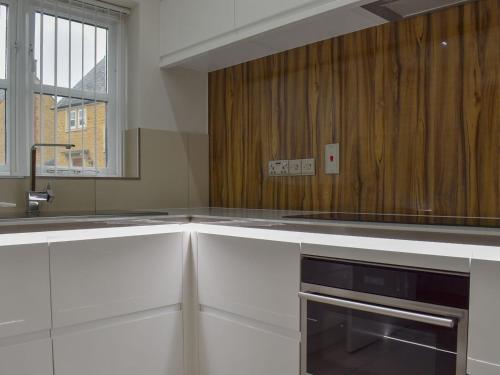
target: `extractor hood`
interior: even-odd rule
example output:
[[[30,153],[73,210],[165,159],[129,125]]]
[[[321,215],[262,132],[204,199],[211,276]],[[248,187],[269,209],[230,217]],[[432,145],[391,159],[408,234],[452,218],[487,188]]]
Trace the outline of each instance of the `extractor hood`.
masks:
[[[430,12],[440,9],[464,3],[472,0],[380,0],[361,6],[365,9],[389,21],[395,21]]]

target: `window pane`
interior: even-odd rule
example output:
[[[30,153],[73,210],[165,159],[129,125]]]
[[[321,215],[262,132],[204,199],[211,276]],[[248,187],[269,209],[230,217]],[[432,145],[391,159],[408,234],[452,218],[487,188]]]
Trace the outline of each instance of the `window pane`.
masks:
[[[7,144],[6,143],[7,136],[6,131],[6,90],[0,90],[0,165],[5,165],[6,163]]]
[[[107,104],[103,102],[94,103],[93,101],[86,101],[82,108],[81,99],[58,97],[57,102],[57,123],[54,127],[55,98],[49,95],[43,95],[41,100],[37,93],[34,98],[35,104],[35,126],[36,142],[73,143],[76,147],[70,151],[60,148],[43,148],[37,155],[37,165],[42,167],[42,172],[47,174],[78,175],[82,173],[81,167],[85,167],[85,174],[93,173],[93,169],[106,169],[106,154],[107,148],[105,135],[106,131],[106,116]],[[40,114],[40,100],[42,104],[42,110]]]
[[[7,6],[2,4],[0,7],[0,79],[6,79],[7,65]]]
[[[62,18],[58,18],[57,23],[57,85],[60,87],[69,88],[69,63],[70,59],[69,42],[69,20]]]

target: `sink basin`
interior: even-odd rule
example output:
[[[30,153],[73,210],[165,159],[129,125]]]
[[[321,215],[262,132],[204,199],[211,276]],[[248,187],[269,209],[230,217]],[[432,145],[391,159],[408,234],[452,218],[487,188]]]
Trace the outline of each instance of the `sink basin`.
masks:
[[[161,215],[153,213],[145,214],[131,213],[122,215],[93,215],[71,216],[43,217],[22,218],[14,219],[6,219],[0,220],[0,234],[26,233],[37,232],[71,230],[106,228],[151,225],[178,224],[187,222],[181,218],[170,217],[165,212]]]

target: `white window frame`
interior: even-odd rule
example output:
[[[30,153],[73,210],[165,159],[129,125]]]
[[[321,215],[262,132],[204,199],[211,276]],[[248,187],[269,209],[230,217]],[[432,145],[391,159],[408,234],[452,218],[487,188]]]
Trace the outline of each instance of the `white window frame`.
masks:
[[[6,90],[5,123],[5,165],[0,165],[0,176],[10,176],[12,173],[13,160],[15,160],[16,142],[15,116],[16,108],[16,80],[17,30],[17,3],[12,0],[1,0],[0,3],[7,5],[7,27],[6,50],[6,79],[0,79],[0,89]]]
[[[0,2],[8,5],[8,56],[7,75],[8,81],[6,114],[7,150],[5,167],[0,166],[0,176],[28,176],[30,168],[29,151],[34,141],[34,92],[40,92],[40,86],[35,88],[33,80],[34,39],[35,15],[37,11],[70,19],[79,22],[108,29],[108,94],[91,91],[89,99],[107,103],[105,143],[107,141],[107,168],[101,169],[81,167],[79,173],[54,173],[48,170],[42,170],[40,174],[55,177],[121,177],[123,168],[124,131],[127,127],[125,109],[126,93],[126,42],[125,23],[116,18],[99,13],[90,19],[85,18],[89,14],[57,0],[0,0]],[[61,87],[42,85],[42,94],[62,96],[68,96],[70,89]],[[57,167],[58,172],[64,172],[63,168]],[[94,164],[97,159],[97,149],[94,158]],[[77,122],[77,131],[82,129]]]

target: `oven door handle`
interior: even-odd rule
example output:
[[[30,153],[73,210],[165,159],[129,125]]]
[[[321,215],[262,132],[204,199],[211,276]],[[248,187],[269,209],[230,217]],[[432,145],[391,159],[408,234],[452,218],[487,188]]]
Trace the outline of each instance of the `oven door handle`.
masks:
[[[354,301],[309,293],[299,292],[299,298],[314,302],[327,304],[340,307],[371,313],[408,320],[424,323],[437,326],[445,327],[450,329],[455,327],[456,321],[453,319],[432,315],[430,315],[387,307],[362,303]]]

